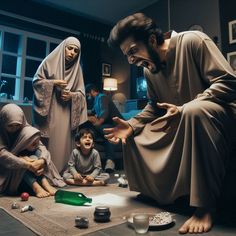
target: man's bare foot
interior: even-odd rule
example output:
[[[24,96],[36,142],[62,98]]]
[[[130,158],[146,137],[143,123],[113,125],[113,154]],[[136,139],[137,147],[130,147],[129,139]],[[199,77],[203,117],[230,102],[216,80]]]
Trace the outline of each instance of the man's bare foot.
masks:
[[[203,233],[207,232],[212,228],[213,222],[213,211],[203,208],[197,208],[193,216],[184,223],[179,230],[180,235],[181,234],[192,233]]]
[[[42,182],[42,187],[48,192],[50,192],[48,193],[52,196],[54,196],[57,190],[57,189],[50,185],[47,179],[45,178],[43,178],[41,184]]]
[[[32,188],[36,196],[36,197],[41,198],[49,197],[50,195],[50,193],[46,191],[36,182],[34,182],[32,186]]]

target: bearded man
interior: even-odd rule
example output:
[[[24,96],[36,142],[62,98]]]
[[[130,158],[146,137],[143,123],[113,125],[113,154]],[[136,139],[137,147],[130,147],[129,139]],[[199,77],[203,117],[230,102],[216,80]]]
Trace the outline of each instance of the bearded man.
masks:
[[[153,20],[141,13],[137,13],[121,20],[112,29],[108,42],[112,46],[119,46],[130,64],[144,67],[144,74],[146,78],[149,102],[141,113],[127,121],[118,118],[114,118],[117,124],[114,128],[105,129],[107,139],[114,143],[118,143],[121,139],[124,144],[124,164],[129,184],[131,190],[140,192],[155,199],[161,204],[168,204],[172,203],[181,196],[189,195],[189,205],[196,208],[193,216],[180,227],[179,233],[201,233],[209,231],[213,224],[213,213],[220,195],[227,162],[232,144],[235,139],[236,85],[236,77],[232,69],[213,41],[204,33],[197,31],[189,31],[178,33],[173,31],[165,34],[158,28]]]

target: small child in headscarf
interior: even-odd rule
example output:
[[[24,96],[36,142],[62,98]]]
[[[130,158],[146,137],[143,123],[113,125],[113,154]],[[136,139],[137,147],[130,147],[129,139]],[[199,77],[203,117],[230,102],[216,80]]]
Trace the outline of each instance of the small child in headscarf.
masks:
[[[50,184],[44,174],[44,168],[43,168],[39,170],[38,169],[37,174],[36,174],[28,170],[25,173],[23,177],[23,181],[31,188],[37,197],[42,198],[55,195],[55,193],[57,189],[50,185]],[[33,127],[24,127],[24,133],[21,134],[21,140],[22,144],[25,143],[25,147],[24,150],[19,153],[19,156],[29,161],[37,160],[41,155],[41,152],[39,148],[40,142],[40,131]]]

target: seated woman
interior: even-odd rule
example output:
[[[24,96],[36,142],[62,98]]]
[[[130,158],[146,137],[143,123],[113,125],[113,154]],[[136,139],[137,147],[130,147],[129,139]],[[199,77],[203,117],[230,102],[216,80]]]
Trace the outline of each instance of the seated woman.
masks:
[[[23,128],[19,136],[17,143],[18,143],[18,147],[19,157],[29,161],[38,160],[41,155],[40,144],[40,140],[41,136],[39,130],[33,127],[29,126]],[[55,195],[55,193],[57,189],[50,185],[50,184],[45,176],[46,172],[44,168],[43,174],[37,175],[34,173],[28,170],[25,173],[23,179],[26,184],[31,188],[37,197],[41,198]]]
[[[62,178],[59,174],[54,165],[51,161],[50,155],[44,145],[40,142],[38,149],[40,150],[40,154],[38,159],[34,160],[29,158],[23,158],[19,155],[21,151],[23,151],[24,147],[22,143],[22,137],[25,137],[25,128],[31,127],[27,122],[24,114],[21,108],[14,104],[7,104],[1,109],[0,114],[0,193],[13,194],[18,194],[18,188],[24,177],[25,172],[29,171],[39,176],[43,173],[48,177],[51,182],[54,186],[61,187],[66,186]]]

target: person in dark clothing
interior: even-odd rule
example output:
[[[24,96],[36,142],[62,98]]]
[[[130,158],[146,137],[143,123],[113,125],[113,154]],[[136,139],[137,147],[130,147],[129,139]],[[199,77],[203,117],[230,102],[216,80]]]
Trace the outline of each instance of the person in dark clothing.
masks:
[[[103,128],[109,128],[114,127],[113,117],[117,117],[122,118],[122,116],[110,97],[105,94],[100,92],[96,85],[92,84],[88,84],[87,86],[86,84],[86,94],[94,99],[93,107],[91,111],[90,111],[88,115],[88,119],[92,124],[97,135],[100,137],[104,138]],[[109,173],[113,172],[115,168],[114,157],[115,156],[114,151],[114,144],[110,143],[108,140],[104,139],[105,144],[106,160],[105,171]]]

